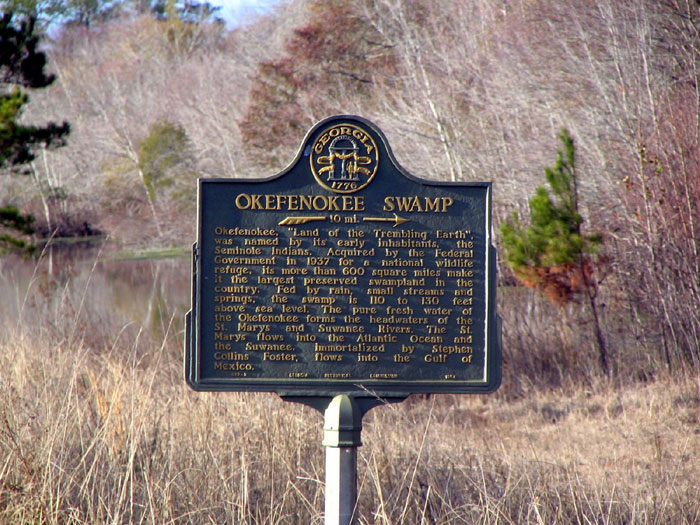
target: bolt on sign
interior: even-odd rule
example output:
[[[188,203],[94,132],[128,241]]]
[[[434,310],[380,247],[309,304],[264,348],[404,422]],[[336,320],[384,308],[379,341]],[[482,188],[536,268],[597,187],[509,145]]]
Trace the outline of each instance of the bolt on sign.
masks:
[[[500,322],[495,309],[495,251],[491,243],[491,184],[487,182],[446,183],[414,177],[398,165],[382,132],[370,122],[357,116],[335,116],[318,123],[308,132],[294,161],[282,173],[262,179],[199,179],[198,238],[193,250],[193,306],[186,318],[186,380],[193,389],[207,391],[273,391],[285,396],[332,396],[339,394],[399,397],[412,393],[488,393],[499,387],[501,377]]]

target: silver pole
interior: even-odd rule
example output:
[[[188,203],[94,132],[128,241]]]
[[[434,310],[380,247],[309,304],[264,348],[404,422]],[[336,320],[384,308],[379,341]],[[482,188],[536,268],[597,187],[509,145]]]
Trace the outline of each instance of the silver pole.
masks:
[[[356,523],[357,483],[357,449],[361,444],[361,430],[362,412],[354,400],[346,395],[337,395],[331,402],[325,412],[323,444],[326,448],[326,483],[325,506],[325,525],[351,525]]]

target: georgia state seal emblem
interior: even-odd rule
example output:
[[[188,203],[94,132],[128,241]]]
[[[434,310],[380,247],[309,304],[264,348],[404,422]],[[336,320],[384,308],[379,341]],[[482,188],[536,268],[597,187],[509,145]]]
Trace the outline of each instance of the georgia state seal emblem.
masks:
[[[372,136],[360,127],[354,124],[336,124],[322,131],[314,143],[310,155],[311,170],[317,181],[324,187],[334,192],[345,194],[357,192],[367,186],[373,179],[377,171],[379,158],[377,146]]]

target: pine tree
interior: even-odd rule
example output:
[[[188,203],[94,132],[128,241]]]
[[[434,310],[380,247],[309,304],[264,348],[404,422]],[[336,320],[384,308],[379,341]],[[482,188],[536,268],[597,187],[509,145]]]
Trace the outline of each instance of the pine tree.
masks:
[[[79,26],[90,27],[97,22],[103,22],[120,14],[123,10],[124,4],[123,0],[0,0],[0,10],[8,13],[12,12],[17,16],[34,18],[42,29],[46,29],[51,23],[59,24],[63,26]]]
[[[29,97],[21,88],[37,89],[47,87],[55,80],[55,76],[45,74],[46,55],[38,50],[39,37],[34,34],[35,22],[33,18],[18,21],[14,19],[14,13],[0,13],[0,171],[7,173],[26,173],[25,166],[35,158],[34,150],[38,148],[50,148],[64,145],[70,130],[69,123],[57,124],[52,122],[42,127],[24,124],[20,120],[23,108],[29,101]],[[33,233],[32,224],[35,220],[29,215],[23,215],[13,206],[0,206],[0,225],[9,230],[21,234]],[[13,250],[30,248],[28,244],[10,233],[3,233],[0,237],[0,250]]]
[[[504,258],[516,277],[523,285],[540,291],[553,302],[562,306],[583,297],[589,306],[594,323],[601,368],[606,375],[610,372],[606,345],[600,325],[597,301],[598,283],[594,275],[597,263],[597,253],[602,240],[599,235],[583,235],[582,230],[583,219],[578,210],[578,193],[574,141],[566,130],[561,130],[560,139],[564,149],[558,151],[557,160],[554,166],[545,168],[545,175],[549,188],[538,186],[529,201],[530,221],[528,225],[522,224],[516,212],[501,227],[501,232]]]
[[[50,11],[54,16],[60,16],[66,21],[65,23],[73,25],[81,25],[85,27],[89,27],[96,22],[108,19],[118,7],[119,2],[112,0],[52,0]]]
[[[192,155],[190,140],[184,128],[167,120],[163,120],[152,125],[148,136],[138,143],[138,169],[145,189],[152,206],[154,207],[158,191],[167,188],[175,188],[183,182],[178,178],[186,178],[182,175],[191,173],[188,163]],[[186,184],[190,186],[189,179]]]

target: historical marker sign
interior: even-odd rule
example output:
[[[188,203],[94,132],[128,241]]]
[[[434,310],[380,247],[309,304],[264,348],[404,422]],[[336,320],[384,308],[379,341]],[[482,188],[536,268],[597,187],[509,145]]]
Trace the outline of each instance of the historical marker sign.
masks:
[[[260,179],[199,179],[198,237],[193,256],[193,306],[187,317],[186,379],[196,390],[271,391],[290,396],[376,395],[396,398],[412,393],[488,393],[499,387],[501,366],[499,321],[495,309],[495,252],[491,244],[491,183],[440,183],[411,176],[397,164],[382,133],[372,123],[355,116],[336,116],[318,123],[307,135],[294,162],[278,176]]]

